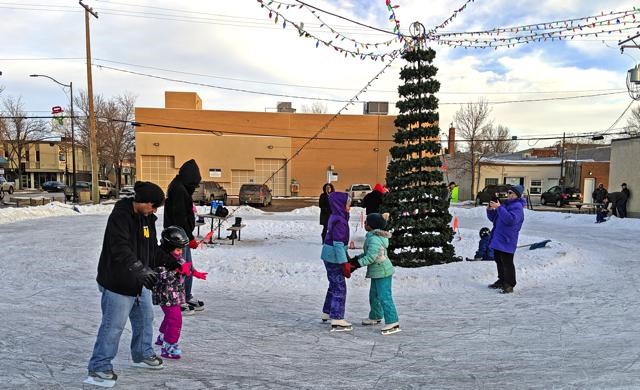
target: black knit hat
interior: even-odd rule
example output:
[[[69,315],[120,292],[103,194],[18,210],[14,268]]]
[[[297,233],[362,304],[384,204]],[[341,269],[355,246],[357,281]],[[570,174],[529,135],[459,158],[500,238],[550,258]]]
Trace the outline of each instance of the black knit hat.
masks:
[[[367,215],[366,220],[366,224],[373,229],[385,229],[387,224],[388,213],[387,215],[387,219],[383,214],[377,213],[372,213]]]
[[[159,186],[151,182],[139,181],[135,183],[134,188],[135,194],[134,201],[140,203],[152,203],[154,207],[158,208],[163,205],[165,198],[164,192],[162,190]]]

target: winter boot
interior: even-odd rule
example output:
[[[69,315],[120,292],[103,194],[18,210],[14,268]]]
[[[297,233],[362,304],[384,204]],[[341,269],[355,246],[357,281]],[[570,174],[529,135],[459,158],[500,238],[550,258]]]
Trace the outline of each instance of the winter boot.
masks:
[[[162,359],[158,357],[155,355],[152,356],[147,358],[144,358],[141,362],[136,362],[132,363],[132,367],[141,368],[151,369],[156,370],[162,369],[164,368]]]
[[[232,230],[230,235],[226,237],[228,238],[226,239],[235,240],[237,239],[237,235],[236,230]]]
[[[156,341],[155,344],[156,345],[162,346],[164,342],[163,335],[161,332],[158,336]]]
[[[181,311],[183,316],[187,316],[195,314],[195,308],[192,306],[188,304],[181,304]]]
[[[83,383],[97,386],[101,387],[110,388],[115,385],[117,379],[117,375],[111,370],[105,371],[89,371],[88,376],[83,382]]]
[[[161,355],[163,358],[172,359],[180,359],[181,357],[181,350],[178,345],[177,343],[171,344],[165,341],[161,350]]]
[[[388,335],[402,331],[401,330],[398,322],[394,322],[386,325],[382,328],[381,333],[383,335]]]
[[[382,320],[380,319],[371,319],[367,318],[362,320],[362,325],[367,326],[375,325],[380,324]]]
[[[343,319],[332,319],[331,322],[331,332],[335,332],[352,331],[352,324],[348,322]]]
[[[492,284],[488,285],[488,288],[495,289],[499,289],[503,288],[503,282],[499,280],[498,280]]]
[[[330,321],[330,315],[328,313],[324,313],[324,311],[321,316],[322,323],[328,323],[329,319]]]

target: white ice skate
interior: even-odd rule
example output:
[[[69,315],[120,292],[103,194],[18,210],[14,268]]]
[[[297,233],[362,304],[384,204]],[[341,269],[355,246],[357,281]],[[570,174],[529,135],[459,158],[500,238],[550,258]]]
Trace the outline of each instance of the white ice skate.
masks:
[[[402,331],[401,330],[398,322],[394,322],[386,325],[382,328],[381,333],[383,335],[388,335]]]
[[[90,372],[87,378],[82,383],[108,388],[112,388],[116,384],[117,376],[113,371],[106,371],[102,372]]]
[[[367,318],[362,320],[362,325],[367,326],[377,325],[380,324],[382,320],[380,319],[371,319]]]
[[[348,322],[343,319],[335,320],[337,319],[332,319],[331,322],[331,332],[337,332],[352,331],[352,324]]]
[[[323,312],[321,316],[322,323],[328,323],[328,322],[330,319],[330,315],[326,313]]]

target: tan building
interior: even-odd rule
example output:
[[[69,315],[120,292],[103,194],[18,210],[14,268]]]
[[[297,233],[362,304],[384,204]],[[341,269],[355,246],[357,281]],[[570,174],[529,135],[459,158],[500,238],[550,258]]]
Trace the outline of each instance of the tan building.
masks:
[[[46,181],[59,181],[71,186],[72,180],[73,165],[71,142],[65,139],[58,139],[34,141],[29,143],[24,150],[20,162],[22,166],[22,178],[17,178],[17,158],[10,153],[10,145],[6,143],[3,149],[3,154],[7,159],[5,170],[5,177],[16,182],[17,187],[20,181],[23,189],[38,189]],[[90,160],[88,151],[76,144],[76,176],[78,181],[90,180]]]
[[[395,132],[394,116],[380,115],[342,115],[333,120],[314,140],[308,141],[333,118],[333,114],[303,114],[290,112],[250,112],[203,110],[200,98],[194,92],[165,92],[165,108],[136,108],[136,167],[137,179],[155,182],[165,189],[183,163],[192,158],[199,164],[203,181],[216,181],[226,188],[229,196],[237,196],[241,185],[245,183],[267,183],[274,196],[318,196],[324,183],[331,177],[337,190],[344,191],[351,183],[384,183],[387,164],[390,160],[389,149],[393,144],[392,137]]]

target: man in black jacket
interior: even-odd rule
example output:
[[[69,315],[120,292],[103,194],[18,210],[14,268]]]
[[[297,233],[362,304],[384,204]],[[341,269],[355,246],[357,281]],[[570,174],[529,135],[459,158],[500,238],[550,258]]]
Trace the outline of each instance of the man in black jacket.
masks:
[[[153,310],[150,290],[158,277],[152,269],[160,265],[177,267],[177,263],[158,248],[155,225],[156,219],[154,213],[164,202],[164,193],[160,187],[150,182],[137,182],[134,187],[136,197],[120,199],[115,205],[106,226],[98,267],[97,281],[101,292],[102,320],[88,367],[89,375],[85,382],[102,386],[115,384],[117,376],[113,371],[112,360],[117,353],[119,341],[128,317],[131,323],[132,334],[131,347],[132,360],[135,367],[158,369],[163,368],[161,359],[155,355],[152,345],[153,339]]]
[[[201,176],[197,163],[192,159],[182,165],[177,176],[173,179],[168,188],[167,193],[167,198],[164,210],[164,220],[163,224],[165,228],[171,226],[178,226],[184,229],[188,236],[190,241],[188,245],[183,251],[183,257],[185,261],[193,263],[192,258],[191,249],[196,249],[198,245],[193,235],[193,231],[195,227],[195,219],[192,196],[201,181]],[[183,314],[193,314],[193,310],[200,311],[204,309],[204,302],[195,299],[192,294],[192,285],[193,277],[188,275],[185,279],[185,289],[187,305],[182,306]]]

